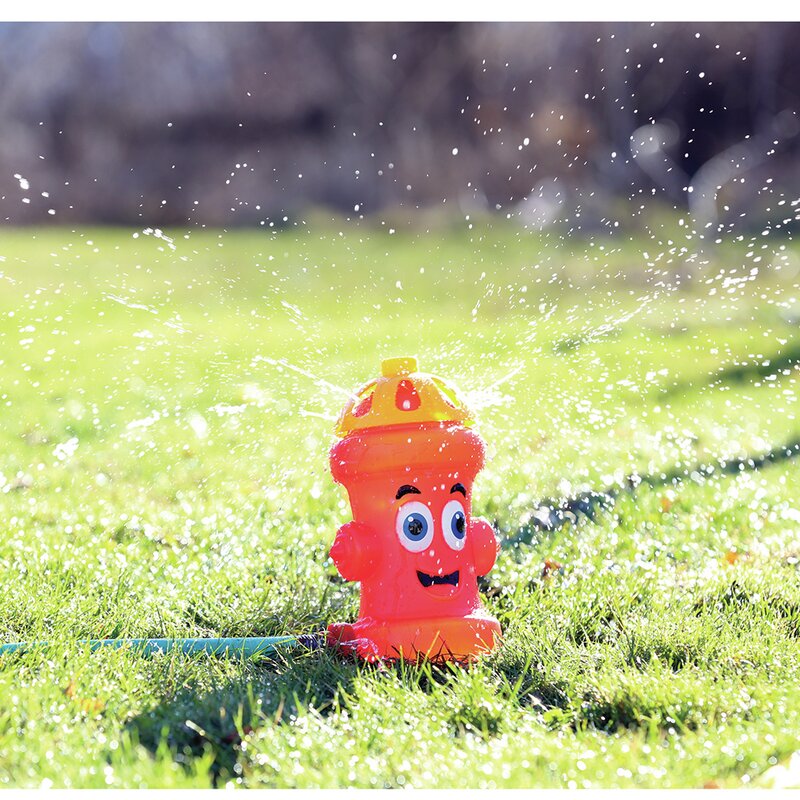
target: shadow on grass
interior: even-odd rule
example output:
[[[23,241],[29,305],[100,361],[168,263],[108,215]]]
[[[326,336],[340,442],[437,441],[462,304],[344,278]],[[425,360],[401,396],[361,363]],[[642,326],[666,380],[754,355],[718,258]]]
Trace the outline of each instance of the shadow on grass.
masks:
[[[787,635],[793,638],[800,638],[800,601],[788,596],[775,587],[748,587],[745,582],[735,579],[719,591],[706,594],[693,603],[694,613],[701,614],[708,610],[716,610],[727,615],[736,614],[741,611],[762,616],[766,619],[774,619],[784,624]]]
[[[800,366],[800,341],[791,344],[788,348],[784,348],[770,358],[752,362],[727,366],[700,379],[690,379],[678,382],[660,392],[661,397],[668,398],[701,388],[712,387],[729,384],[740,384],[761,379],[771,378]]]
[[[217,787],[238,776],[237,761],[243,737],[258,727],[288,725],[302,712],[310,709],[322,716],[339,713],[350,705],[357,694],[354,687],[356,676],[364,671],[381,673],[406,689],[431,695],[448,686],[468,667],[448,663],[436,664],[421,657],[417,662],[391,661],[375,664],[355,661],[325,647],[313,649],[300,648],[285,652],[282,656],[245,662],[240,676],[228,678],[212,689],[198,690],[187,686],[131,720],[126,726],[135,740],[155,755],[166,745],[177,763],[188,769],[200,757],[212,753],[211,778]],[[484,729],[495,734],[499,728],[498,713],[480,703],[474,708],[462,705],[453,706],[451,715],[454,734],[458,727]]]
[[[200,690],[187,686],[149,710],[130,720],[126,727],[138,742],[155,754],[165,743],[175,755],[176,762],[187,767],[196,759],[209,751],[213,754],[212,779],[217,786],[237,776],[237,758],[243,735],[260,726],[285,724],[295,718],[299,710],[310,708],[323,715],[334,712],[344,704],[343,699],[351,690],[358,666],[323,649],[300,648],[283,654],[244,662],[240,676],[226,679],[213,688]]]
[[[552,731],[565,730],[575,732],[591,730],[612,734],[625,730],[632,731],[643,730],[649,733],[664,733],[674,726],[686,730],[696,730],[708,723],[680,689],[670,690],[666,684],[657,696],[651,696],[649,684],[609,687],[587,684],[585,678],[577,676],[574,680],[552,677],[545,673],[530,671],[516,678],[514,700],[520,709],[536,714],[543,725]],[[725,713],[734,713],[733,708],[724,707]],[[507,668],[500,670],[510,677]]]
[[[599,512],[613,508],[617,498],[623,494],[634,494],[642,485],[652,488],[678,485],[687,480],[702,483],[715,475],[733,475],[748,471],[756,471],[769,465],[788,461],[800,457],[800,438],[777,446],[765,453],[727,460],[720,459],[715,462],[699,464],[693,467],[675,468],[663,472],[644,475],[634,474],[627,477],[623,486],[585,492],[571,498],[557,500],[545,499],[536,504],[529,522],[513,534],[501,538],[501,547],[510,548],[523,544],[530,544],[540,539],[542,534],[555,531],[569,523],[574,523],[583,517],[593,522]]]

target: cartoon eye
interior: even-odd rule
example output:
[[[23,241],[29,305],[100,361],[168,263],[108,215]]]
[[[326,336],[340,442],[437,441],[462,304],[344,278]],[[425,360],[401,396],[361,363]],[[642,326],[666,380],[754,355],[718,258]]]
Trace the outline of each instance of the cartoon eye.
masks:
[[[445,540],[450,548],[456,550],[462,550],[465,544],[466,526],[466,514],[464,508],[460,502],[456,500],[452,500],[445,505],[442,515],[442,528]]]
[[[420,502],[410,502],[403,505],[398,512],[396,520],[396,532],[403,547],[412,552],[420,552],[426,549],[431,543],[433,536],[433,521],[430,511],[426,505]]]

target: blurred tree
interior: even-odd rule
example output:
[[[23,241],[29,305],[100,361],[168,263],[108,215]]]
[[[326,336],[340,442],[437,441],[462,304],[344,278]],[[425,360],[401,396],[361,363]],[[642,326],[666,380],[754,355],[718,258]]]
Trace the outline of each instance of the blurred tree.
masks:
[[[514,209],[531,225],[562,223],[573,228],[604,225],[619,199],[657,198],[692,212],[702,226],[722,225],[745,211],[755,220],[763,219],[763,177],[774,177],[770,192],[798,193],[797,143],[800,70],[797,24],[471,23],[212,24],[204,23],[0,24],[0,218],[10,222],[72,221],[156,225],[226,225],[278,221],[317,205],[352,213],[443,207],[459,214]]]

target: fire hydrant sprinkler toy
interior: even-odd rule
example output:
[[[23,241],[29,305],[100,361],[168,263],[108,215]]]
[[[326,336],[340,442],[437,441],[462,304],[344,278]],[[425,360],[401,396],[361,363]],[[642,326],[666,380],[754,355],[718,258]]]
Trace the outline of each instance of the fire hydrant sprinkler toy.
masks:
[[[327,643],[371,661],[391,658],[469,661],[492,649],[499,640],[500,625],[481,605],[476,579],[489,573],[495,562],[498,544],[490,523],[471,516],[471,492],[474,479],[485,463],[485,444],[473,429],[470,413],[451,386],[438,377],[418,372],[415,358],[394,358],[382,361],[382,376],[364,385],[343,409],[335,431],[340,438],[329,451],[332,477],[347,490],[354,520],[340,527],[330,553],[343,579],[361,582],[360,612],[355,623],[336,623],[328,626]]]

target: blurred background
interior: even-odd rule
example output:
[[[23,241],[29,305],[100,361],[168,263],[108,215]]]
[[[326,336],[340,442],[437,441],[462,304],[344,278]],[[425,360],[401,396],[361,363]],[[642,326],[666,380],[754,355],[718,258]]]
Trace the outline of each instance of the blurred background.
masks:
[[[13,224],[31,223],[211,226],[283,225],[318,210],[348,215],[445,216],[509,214],[527,226],[592,232],[614,224],[633,227],[653,205],[690,213],[699,229],[796,225],[774,197],[796,198],[800,184],[800,24],[482,23],[258,23],[254,24],[168,23],[21,23],[0,25],[0,220]]]

